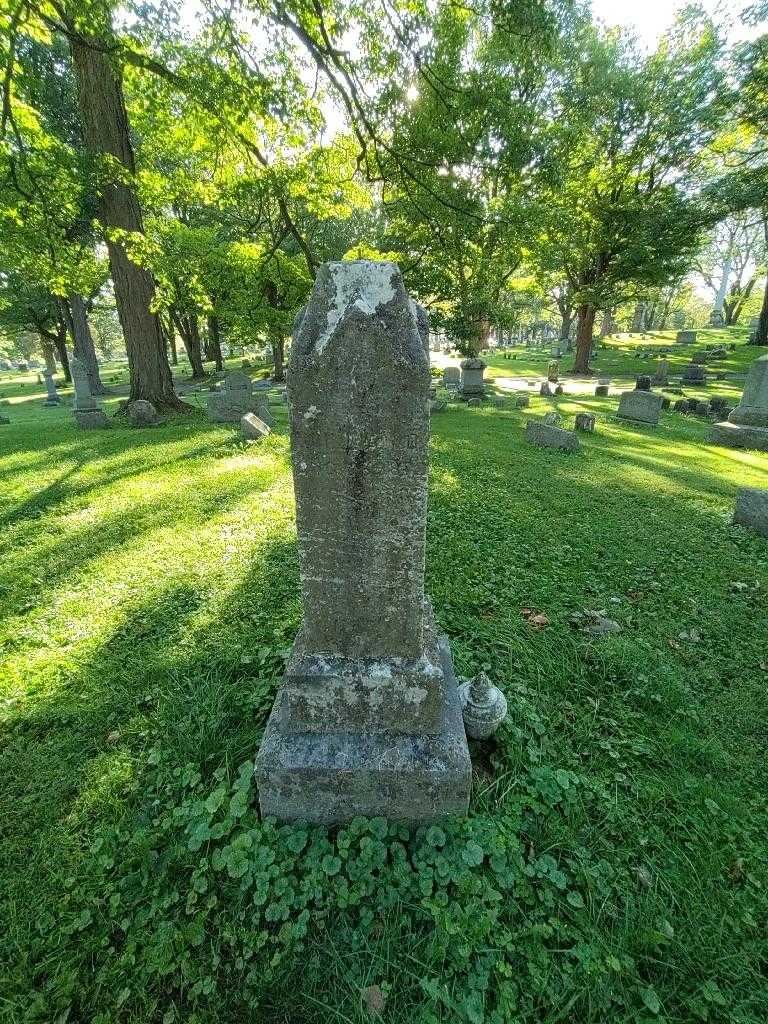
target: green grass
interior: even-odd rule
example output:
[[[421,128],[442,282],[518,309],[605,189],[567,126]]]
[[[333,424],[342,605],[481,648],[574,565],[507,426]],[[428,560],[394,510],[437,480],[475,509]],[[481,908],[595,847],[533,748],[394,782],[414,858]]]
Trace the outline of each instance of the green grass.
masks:
[[[660,352],[666,351],[672,375],[679,374],[694,354],[734,343],[738,346],[723,359],[712,360],[708,368],[713,374],[719,371],[742,375],[761,350],[746,344],[749,333],[748,328],[734,328],[720,329],[708,328],[698,330],[696,343],[691,345],[675,345],[676,331],[655,331],[624,336],[612,335],[603,340],[591,365],[598,375],[629,379],[640,373],[654,373]],[[538,350],[521,347],[508,348],[514,359],[505,359],[500,355],[483,356],[490,365],[486,373],[490,380],[494,377],[545,373],[550,354],[547,348]],[[574,357],[572,352],[561,359],[561,372],[568,373],[572,372]],[[640,358],[640,353],[651,352],[651,358]]]
[[[524,420],[552,406],[535,397],[527,411],[451,408],[433,419],[427,586],[462,675],[486,665],[509,697],[510,716],[494,742],[473,746],[474,794],[470,820],[412,834],[376,821],[338,831],[273,827],[258,820],[249,769],[300,614],[286,408],[276,403],[277,428],[267,440],[248,447],[230,427],[209,424],[200,413],[148,430],[76,431],[69,409],[43,409],[40,390],[3,379],[12,425],[0,427],[0,907],[0,1021],[355,1023],[373,1020],[364,991],[379,986],[386,1022],[764,1022],[768,1016],[768,884],[766,720],[768,542],[729,523],[737,486],[768,486],[768,455],[715,448],[706,422],[665,412],[659,430],[634,429],[615,420],[616,399],[557,400],[566,419],[582,408],[597,412],[597,431],[575,457],[527,446]],[[583,608],[605,610],[623,630],[598,641],[573,630],[568,617]],[[521,613],[526,608],[546,613],[551,625],[534,631]],[[759,354],[740,345],[740,366]]]

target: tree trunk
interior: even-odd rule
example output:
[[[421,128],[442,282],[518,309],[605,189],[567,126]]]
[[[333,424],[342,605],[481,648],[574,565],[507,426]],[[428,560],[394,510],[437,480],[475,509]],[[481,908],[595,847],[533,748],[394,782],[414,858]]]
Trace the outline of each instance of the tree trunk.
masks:
[[[160,328],[166,344],[166,349],[170,354],[170,361],[173,366],[178,366],[178,356],[176,342],[175,328],[172,320],[169,314],[167,324],[161,315],[159,316]]]
[[[208,342],[210,346],[212,354],[211,358],[215,361],[215,366],[217,371],[222,371],[224,367],[223,362],[219,324],[218,319],[215,314],[210,314],[207,319],[208,331]]]
[[[74,356],[86,365],[91,395],[104,395],[108,393],[100,378],[99,367],[93,340],[89,327],[85,303],[81,295],[73,294],[69,298],[60,300],[62,311],[72,338]]]
[[[276,382],[283,382],[285,379],[284,365],[285,337],[281,334],[276,334],[271,339],[271,346],[274,364],[272,376],[272,380]]]
[[[53,343],[61,365],[66,383],[71,383],[71,376],[68,353],[66,348],[67,330],[66,322],[62,319],[59,323],[56,335],[53,340]]]
[[[567,347],[570,338],[570,334],[573,321],[573,311],[572,307],[569,307],[561,310],[561,319],[560,340],[563,345]]]
[[[150,311],[156,290],[152,275],[129,258],[123,241],[115,238],[115,232],[143,233],[141,209],[135,191],[125,180],[136,173],[121,80],[104,51],[90,47],[84,39],[73,34],[70,42],[77,83],[78,97],[87,149],[98,156],[110,155],[125,167],[123,180],[108,184],[102,190],[99,202],[101,219],[107,229],[107,246],[118,312],[125,340],[130,372],[130,400],[143,399],[150,401],[159,409],[181,410],[190,409],[175,394],[158,316]]]
[[[600,335],[603,338],[611,334],[615,333],[615,325],[613,319],[613,314],[611,309],[604,309],[602,316]]]
[[[43,334],[40,334],[40,343],[47,371],[54,375],[57,371],[57,367],[55,355],[54,346],[52,339]]]
[[[171,311],[171,317],[179,331],[192,369],[192,380],[199,380],[205,378],[206,374],[203,363],[197,317],[193,315],[183,316]]]
[[[768,345],[768,277],[767,277],[764,291],[762,304],[757,329],[754,333],[749,343],[753,345],[763,346]]]
[[[595,307],[589,304],[584,304],[579,307],[578,314],[576,348],[576,354],[574,366],[574,373],[585,374],[590,374],[589,362],[591,354],[595,316],[596,312]]]

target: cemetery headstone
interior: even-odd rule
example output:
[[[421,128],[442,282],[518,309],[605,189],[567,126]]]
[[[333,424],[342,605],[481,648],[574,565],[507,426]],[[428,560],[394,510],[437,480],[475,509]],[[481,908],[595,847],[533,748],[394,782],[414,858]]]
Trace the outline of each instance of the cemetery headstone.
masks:
[[[44,405],[48,407],[53,407],[61,404],[61,399],[58,394],[53,374],[51,371],[46,369],[43,374],[47,392],[46,398]]]
[[[713,429],[713,441],[726,446],[768,451],[768,353],[754,361],[748,371],[741,402],[729,413],[727,421],[716,423]]]
[[[548,364],[547,380],[552,383],[557,383],[559,375],[559,359],[551,359]]]
[[[737,496],[733,522],[753,530],[764,537],[768,537],[768,490],[749,487],[743,487],[737,492]]]
[[[681,330],[676,333],[676,342],[679,344],[692,344],[696,342],[697,334],[696,330]]]
[[[109,420],[104,412],[100,400],[90,393],[90,384],[86,365],[76,357],[71,357],[70,362],[70,371],[75,392],[73,415],[78,426],[85,429],[104,429],[110,426]]]
[[[690,384],[693,383],[702,383],[706,382],[706,373],[703,366],[692,363],[684,367],[681,377],[682,382]]]
[[[269,427],[272,428],[275,421],[270,409],[268,399],[265,394],[258,394],[255,396],[257,405],[256,412],[256,416]]]
[[[610,388],[608,384],[597,384],[595,388],[595,397],[608,397]]]
[[[247,413],[242,416],[240,421],[242,434],[248,440],[259,440],[270,434],[270,427],[259,417],[252,413]]]
[[[579,412],[575,418],[575,429],[584,432],[594,432],[595,428],[595,415],[587,412]]]
[[[446,366],[443,371],[443,386],[447,388],[458,388],[461,377],[461,372],[459,368],[455,366]]]
[[[554,391],[554,395],[561,395],[565,392],[564,391],[563,385],[558,383],[555,387]]]
[[[4,415],[0,415],[0,425],[7,425],[11,423],[11,422],[10,418]]]
[[[322,265],[290,355],[289,376],[292,468],[294,478],[303,618],[255,764],[262,815],[327,824],[347,821],[358,815],[422,822],[468,811],[471,769],[448,640],[439,635],[424,584],[429,421],[428,414],[429,364],[399,269],[391,262],[347,261]]]
[[[530,405],[530,396],[527,394],[518,394],[515,399],[515,405],[517,409],[524,408],[528,408]]]
[[[136,400],[126,405],[126,414],[130,425],[136,427],[146,427],[158,425],[159,419],[156,408],[151,402],[144,400]]]
[[[643,374],[637,376],[635,386],[636,390],[643,391],[651,391],[651,375]]]
[[[540,420],[529,420],[526,425],[526,440],[539,447],[550,447],[569,452],[574,452],[580,450],[580,442],[575,432],[556,426],[548,424]]]
[[[675,411],[683,414],[687,414],[690,408],[689,401],[685,399],[679,399],[674,402],[673,409]]]
[[[669,380],[669,363],[667,359],[660,359],[655,372],[652,383],[656,386],[666,386]]]
[[[548,382],[545,381],[541,384],[539,392],[540,396],[545,397],[552,397],[553,392]]]
[[[207,416],[213,422],[239,422],[244,414],[257,410],[258,401],[253,394],[253,382],[247,374],[239,371],[230,371],[225,375],[220,389],[209,394],[207,401]]]
[[[694,353],[691,357],[691,363],[695,365],[703,366],[707,365],[708,357],[707,353],[703,352]]]
[[[633,390],[634,391],[625,391],[621,393],[617,414],[619,418],[654,426],[658,425],[662,403],[662,396],[654,392]]]
[[[476,358],[464,359],[460,364],[461,372],[459,392],[463,398],[482,397],[485,393],[485,387],[483,377],[486,364],[482,359]]]

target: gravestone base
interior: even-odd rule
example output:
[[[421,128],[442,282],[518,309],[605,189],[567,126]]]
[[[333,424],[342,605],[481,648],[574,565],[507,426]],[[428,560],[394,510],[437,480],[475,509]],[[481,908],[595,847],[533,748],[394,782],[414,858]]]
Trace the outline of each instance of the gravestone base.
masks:
[[[723,421],[714,424],[712,434],[713,443],[728,447],[741,448],[762,451],[768,451],[768,427],[761,427],[739,424]]]
[[[85,410],[79,409],[74,409],[73,414],[76,422],[79,427],[85,429],[102,429],[111,427],[110,421],[106,414],[100,409]]]
[[[61,405],[61,400],[58,396],[55,399],[51,398],[46,399],[44,403],[44,407],[57,407]]]
[[[288,728],[288,696],[285,686],[281,690],[267,724],[255,767],[261,814],[283,821],[304,821],[326,825],[344,823],[359,815],[418,823],[434,821],[450,815],[467,815],[471,784],[471,765],[449,645],[446,637],[440,636],[437,641],[443,676],[443,699],[437,732],[430,734],[403,734],[390,731],[378,732],[354,731],[296,732]]]

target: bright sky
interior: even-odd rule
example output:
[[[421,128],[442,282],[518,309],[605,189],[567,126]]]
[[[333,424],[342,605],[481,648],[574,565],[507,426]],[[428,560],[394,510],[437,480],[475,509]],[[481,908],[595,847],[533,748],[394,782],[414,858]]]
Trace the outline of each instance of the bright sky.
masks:
[[[672,24],[678,11],[686,6],[685,0],[592,0],[593,16],[609,26],[621,25],[626,28],[632,28],[643,43],[650,48]],[[754,36],[758,31],[739,22],[739,13],[749,5],[749,0],[701,0],[701,6],[719,22],[728,25],[728,38],[730,42],[736,42]]]

